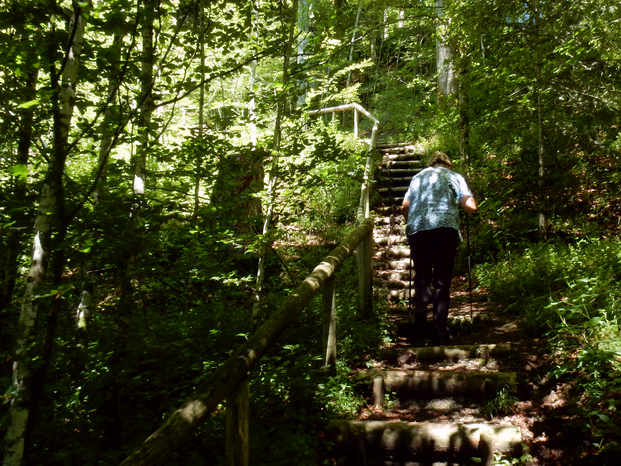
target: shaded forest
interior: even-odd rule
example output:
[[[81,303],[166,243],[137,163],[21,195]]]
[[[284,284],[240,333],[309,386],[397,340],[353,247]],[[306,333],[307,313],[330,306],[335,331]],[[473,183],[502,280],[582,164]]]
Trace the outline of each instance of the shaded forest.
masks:
[[[308,111],[357,102],[379,120],[378,143],[407,142],[448,153],[468,180],[481,207],[468,228],[476,284],[507,311],[522,318],[526,335],[543,342],[550,366],[548,377],[565,385],[583,429],[584,453],[578,464],[612,464],[621,452],[620,222],[621,216],[621,6],[614,0],[375,0],[178,0],[110,1],[4,0],[0,9],[0,107],[0,431],[3,465],[120,464],[187,398],[211,385],[216,369],[263,323],[322,258],[355,229],[373,121],[347,113],[318,117]],[[351,259],[338,274],[339,345],[335,373],[322,372],[321,299],[302,310],[299,322],[280,336],[280,346],[268,349],[250,377],[250,465],[333,464],[321,456],[321,425],[333,417],[353,415],[363,403],[347,375],[389,336],[382,297],[376,299],[372,316],[359,319],[356,261]],[[225,407],[223,403],[195,430],[180,451],[171,451],[168,464],[225,464]],[[467,270],[463,257],[457,265],[459,274]]]

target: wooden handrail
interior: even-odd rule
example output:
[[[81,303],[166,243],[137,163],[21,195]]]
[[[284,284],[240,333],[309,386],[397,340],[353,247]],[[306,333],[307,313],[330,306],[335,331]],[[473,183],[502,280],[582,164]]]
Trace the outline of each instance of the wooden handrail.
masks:
[[[133,452],[121,464],[122,466],[137,465],[154,465],[167,464],[166,460],[169,454],[184,445],[196,427],[224,400],[230,397],[248,377],[250,373],[267,349],[273,344],[286,328],[296,322],[300,316],[300,309],[305,308],[319,291],[327,287],[328,292],[333,295],[333,275],[346,259],[362,244],[369,241],[372,233],[373,223],[369,220],[365,220],[337,247],[331,251],[284,301],[282,305],[256,331],[241,348],[215,371],[208,386],[202,388],[197,395],[171,414],[168,419]]]
[[[369,150],[367,154],[361,188],[361,193],[357,217],[360,222],[370,218],[370,204],[372,181],[374,169],[373,153],[376,143],[377,132],[380,124],[379,120],[359,104],[355,103],[348,104],[330,107],[309,111],[309,115],[334,114],[338,112],[354,111],[354,137],[358,138],[359,133],[358,128],[358,113],[362,114],[373,122],[371,138],[369,142]],[[372,253],[371,242],[371,238],[362,242],[358,250],[359,278],[359,305],[361,313],[365,316],[369,316],[372,311],[372,276],[371,257]]]
[[[310,115],[322,114],[342,112],[352,110],[356,110],[374,122],[374,123],[379,124],[379,120],[378,120],[363,107],[359,104],[355,103],[351,103],[338,106],[330,107],[314,110],[309,111]]]

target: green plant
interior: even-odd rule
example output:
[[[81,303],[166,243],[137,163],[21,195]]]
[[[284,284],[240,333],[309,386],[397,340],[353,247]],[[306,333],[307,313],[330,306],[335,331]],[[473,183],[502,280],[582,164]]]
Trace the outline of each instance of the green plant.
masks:
[[[518,401],[511,387],[503,386],[498,391],[495,397],[483,405],[482,412],[486,417],[493,418],[493,417],[507,415],[512,413],[516,402]]]
[[[532,464],[533,459],[531,455],[527,446],[523,444],[522,448],[523,454],[516,458],[509,458],[505,457],[500,453],[495,453],[494,455],[492,464],[496,466],[504,466],[521,465],[525,465]]]

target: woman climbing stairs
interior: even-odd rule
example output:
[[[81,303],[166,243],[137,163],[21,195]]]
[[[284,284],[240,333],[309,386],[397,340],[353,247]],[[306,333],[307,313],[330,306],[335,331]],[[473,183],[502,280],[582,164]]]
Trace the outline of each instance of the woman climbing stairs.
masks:
[[[383,158],[378,177],[379,204],[375,209],[375,281],[377,298],[389,301],[390,318],[394,325],[394,337],[369,368],[360,371],[355,378],[356,384],[367,394],[368,406],[355,420],[337,420],[329,425],[329,436],[335,443],[338,460],[336,464],[353,465],[481,464],[493,464],[494,458],[519,456],[522,448],[522,436],[519,428],[498,418],[493,407],[503,402],[510,402],[517,390],[517,377],[514,372],[502,370],[504,362],[510,360],[513,353],[510,342],[498,342],[498,333],[490,332],[495,338],[466,345],[467,335],[458,335],[451,346],[430,346],[430,339],[423,335],[414,337],[413,327],[409,322],[407,309],[410,273],[409,253],[400,206],[411,177],[423,167],[422,149],[411,144],[379,145]],[[461,312],[460,316],[464,321],[472,317]],[[449,319],[455,319],[455,312],[449,312]],[[471,330],[476,332],[476,326],[470,322]]]

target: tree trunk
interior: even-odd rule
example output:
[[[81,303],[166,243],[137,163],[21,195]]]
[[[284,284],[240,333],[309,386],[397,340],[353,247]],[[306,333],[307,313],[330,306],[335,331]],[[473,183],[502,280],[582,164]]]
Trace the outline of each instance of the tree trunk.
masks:
[[[10,305],[17,276],[17,258],[23,247],[24,231],[27,226],[27,217],[25,213],[26,197],[26,179],[16,176],[12,202],[15,207],[11,216],[15,225],[9,230],[2,272],[2,281],[0,285],[0,309],[4,309]],[[33,107],[21,110],[21,122],[19,126],[17,158],[17,164],[27,165],[29,158],[32,141]],[[39,69],[33,67],[28,74],[24,89],[24,101],[30,101],[34,99],[36,94],[36,85]],[[24,34],[25,40],[29,39]]]
[[[282,74],[283,90],[278,102],[277,113],[275,121],[273,144],[273,153],[270,167],[266,172],[265,183],[267,186],[267,205],[264,210],[265,214],[262,231],[263,239],[267,237],[271,231],[271,226],[273,218],[273,213],[276,194],[277,174],[281,144],[281,125],[286,111],[287,95],[287,91],[289,80],[289,73],[291,49],[294,38],[295,27],[297,20],[298,0],[294,0],[292,10],[294,13],[294,17],[288,27],[287,32],[283,35],[287,38],[283,47],[283,63]],[[265,263],[268,247],[267,243],[263,248],[259,256],[256,280],[255,285],[255,291],[253,311],[253,318],[257,319],[260,308],[260,301],[262,297],[265,271]]]
[[[101,127],[101,137],[98,155],[98,170],[95,176],[97,177],[94,194],[94,213],[98,213],[98,207],[104,194],[104,187],[106,183],[106,170],[108,158],[114,142],[114,133],[113,128],[118,115],[113,102],[120,84],[119,79],[123,35],[120,29],[116,29],[111,50],[110,64],[111,70],[107,92],[108,105],[105,111]],[[89,258],[83,268],[82,274],[84,283],[75,317],[77,328],[81,331],[86,331],[88,318],[91,312],[93,281],[88,278],[88,270],[92,264]]]
[[[308,43],[311,28],[311,24],[313,17],[313,0],[299,0],[297,16],[298,29],[297,58],[296,62],[298,66],[304,65],[306,58],[305,54]],[[306,95],[308,87],[307,77],[300,80],[298,80],[297,86],[298,92],[297,103],[297,107],[303,107],[306,102]]]
[[[19,466],[28,450],[29,433],[32,428],[41,394],[55,334],[55,317],[59,304],[58,297],[54,297],[55,302],[51,306],[43,358],[43,367],[35,374],[30,365],[33,354],[40,347],[37,343],[36,324],[39,317],[39,302],[38,295],[46,277],[49,259],[52,258],[52,287],[57,288],[60,282],[65,263],[63,243],[67,228],[64,209],[64,193],[63,178],[68,149],[69,129],[75,102],[75,92],[84,27],[81,8],[77,7],[68,26],[71,38],[60,81],[55,69],[51,69],[52,87],[55,91],[53,106],[54,130],[54,151],[49,162],[46,178],[41,189],[38,212],[35,222],[32,258],[20,312],[18,333],[14,355],[11,390],[14,394],[9,406],[9,423],[5,437],[5,449],[4,466]],[[50,241],[51,232],[55,232],[53,245]]]
[[[345,36],[345,19],[344,8],[346,5],[346,0],[334,0],[335,18],[336,16],[335,33],[337,40],[343,41]]]
[[[465,162],[467,171],[469,169],[469,152],[470,128],[468,112],[469,103],[468,96],[468,87],[466,81],[468,74],[468,67],[466,66],[462,67],[459,76],[458,84],[459,86],[458,98],[459,110],[459,146],[461,159]]]
[[[352,35],[348,57],[348,61],[351,62],[353,59],[353,52],[356,39],[357,30],[362,6],[360,1],[359,1],[353,30]],[[348,72],[346,83],[346,87],[349,87],[351,78],[351,72]]]
[[[200,69],[201,82],[199,90],[199,102],[198,115],[199,119],[198,124],[198,138],[202,141],[204,134],[204,118],[205,96],[205,82],[204,77],[206,60],[205,55],[205,40],[204,17],[204,12],[203,5],[199,3],[198,20],[199,27]],[[197,158],[195,162],[194,199],[193,217],[193,221],[196,222],[198,218],[198,213],[200,205],[199,199],[201,175],[201,161]]]
[[[446,35],[445,31],[446,27],[442,22],[443,10],[443,0],[436,0],[436,11],[438,19],[438,26],[436,32],[437,36],[436,43],[436,62],[438,78],[438,92],[440,96],[447,96],[455,93],[455,80],[452,56],[452,51],[450,47],[446,42]]]
[[[154,80],[153,76],[154,60],[154,24],[156,0],[144,0],[143,5],[141,21],[142,25],[141,79],[140,108],[138,123],[139,138],[140,144],[136,152],[135,158],[132,162],[133,170],[133,190],[135,195],[144,196],[146,180],[146,161],[149,150],[151,130],[151,121],[154,108],[153,99],[153,90]]]

